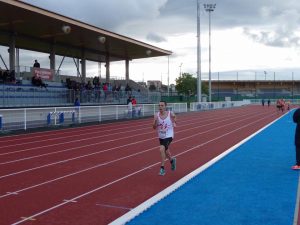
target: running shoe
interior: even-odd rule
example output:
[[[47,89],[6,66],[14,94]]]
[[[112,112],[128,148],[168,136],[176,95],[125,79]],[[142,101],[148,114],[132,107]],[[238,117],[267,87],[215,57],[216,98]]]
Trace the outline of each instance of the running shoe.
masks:
[[[164,176],[165,174],[165,169],[161,168],[159,174],[160,176]]]
[[[175,171],[176,169],[176,158],[174,158],[172,159],[171,170]]]
[[[296,170],[300,170],[300,166],[296,165],[295,165],[291,167],[293,168],[291,169]]]

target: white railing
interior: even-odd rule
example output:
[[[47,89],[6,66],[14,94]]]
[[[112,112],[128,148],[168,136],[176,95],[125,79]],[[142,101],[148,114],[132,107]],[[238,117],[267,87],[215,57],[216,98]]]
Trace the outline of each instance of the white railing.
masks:
[[[244,100],[242,101],[231,101],[213,102],[195,102],[190,104],[190,111],[200,111],[217,109],[226,108],[237,107],[239,106],[251,104],[250,100]]]
[[[36,108],[1,109],[0,110],[0,131],[25,130],[35,128],[54,126],[73,125],[71,124],[88,123],[99,122],[111,120],[130,119],[151,116],[158,111],[158,104],[141,104],[135,107],[129,109],[127,105],[117,105],[95,106],[82,106],[78,108],[74,107],[58,107]],[[187,112],[187,103],[169,103],[168,108],[176,113],[180,113]]]

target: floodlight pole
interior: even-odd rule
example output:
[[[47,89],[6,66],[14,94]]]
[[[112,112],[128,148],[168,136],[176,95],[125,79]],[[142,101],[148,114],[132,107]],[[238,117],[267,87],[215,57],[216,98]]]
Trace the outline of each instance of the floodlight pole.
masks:
[[[204,4],[205,11],[206,10],[209,14],[209,102],[211,102],[211,12],[213,12],[216,6],[216,4]]]
[[[170,96],[170,91],[169,78],[169,54],[168,56],[168,96]]]
[[[197,102],[202,102],[202,95],[201,73],[201,47],[200,30],[200,4],[199,0],[197,0]]]

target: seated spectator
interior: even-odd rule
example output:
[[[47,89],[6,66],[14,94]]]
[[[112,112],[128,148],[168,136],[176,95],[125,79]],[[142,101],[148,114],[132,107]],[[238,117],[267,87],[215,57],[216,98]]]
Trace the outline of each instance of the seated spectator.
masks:
[[[8,78],[7,76],[7,81],[13,83],[17,82],[16,81],[15,74],[15,70],[11,70],[9,73]]]
[[[3,76],[3,72],[1,68],[0,69],[0,81],[4,82]]]
[[[131,88],[128,83],[125,88],[126,95],[127,94],[131,94]]]
[[[47,90],[47,85],[42,81],[41,77],[39,77],[36,73],[32,78],[32,84],[35,86],[41,87],[45,87]]]
[[[4,70],[2,73],[2,78],[4,83],[8,80],[9,76],[9,70]]]

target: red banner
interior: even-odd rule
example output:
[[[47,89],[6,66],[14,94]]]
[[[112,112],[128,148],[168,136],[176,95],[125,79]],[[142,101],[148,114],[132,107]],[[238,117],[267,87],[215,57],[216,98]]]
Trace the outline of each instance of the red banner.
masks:
[[[34,77],[35,75],[39,77],[41,77],[41,79],[48,80],[53,80],[54,75],[54,71],[50,69],[38,68],[34,67],[33,66],[32,71]]]

